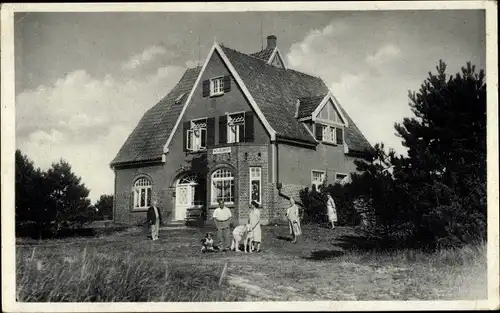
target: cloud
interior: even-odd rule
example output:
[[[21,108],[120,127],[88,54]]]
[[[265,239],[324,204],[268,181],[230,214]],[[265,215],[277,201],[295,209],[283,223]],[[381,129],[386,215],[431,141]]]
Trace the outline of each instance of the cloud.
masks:
[[[169,92],[178,81],[185,70],[184,67],[174,66],[160,67],[156,72],[141,78],[130,78],[107,75],[102,78],[93,77],[84,70],[79,70],[69,73],[49,86],[40,86],[36,89],[23,91],[16,98],[16,146],[39,166],[45,169],[62,157],[72,165],[74,171],[91,190],[91,197],[94,202],[103,193],[113,193],[114,176],[108,165],[146,110],[150,108]]]
[[[139,53],[134,55],[126,62],[122,64],[122,69],[125,70],[132,70],[137,68],[153,60],[156,56],[161,55],[167,53],[167,51],[164,47],[156,46],[152,46]]]
[[[390,61],[400,54],[401,50],[396,46],[393,44],[389,44],[382,46],[374,55],[368,55],[365,60],[367,64],[374,66],[378,66]]]

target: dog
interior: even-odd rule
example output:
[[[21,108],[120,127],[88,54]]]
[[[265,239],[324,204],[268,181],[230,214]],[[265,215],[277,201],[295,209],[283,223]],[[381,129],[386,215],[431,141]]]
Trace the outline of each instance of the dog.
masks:
[[[235,228],[232,233],[233,237],[231,245],[231,250],[233,250],[237,252],[240,252],[239,248],[239,244],[243,241],[244,251],[246,253],[249,251],[251,254],[253,251],[253,231],[252,233],[250,224],[245,224],[247,225],[240,225]]]
[[[202,247],[201,248],[201,252],[204,253],[208,252],[212,252],[216,251],[216,250],[213,244],[214,242],[211,233],[207,233],[205,237],[202,239],[201,240]]]

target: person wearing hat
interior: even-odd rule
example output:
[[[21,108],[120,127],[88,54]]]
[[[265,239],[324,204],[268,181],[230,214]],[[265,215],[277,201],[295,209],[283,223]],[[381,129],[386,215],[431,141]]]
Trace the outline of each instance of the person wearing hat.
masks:
[[[254,200],[253,200],[250,205],[251,210],[249,214],[249,220],[248,224],[250,225],[250,229],[253,233],[253,242],[256,246],[256,252],[260,252],[261,246],[261,234],[260,215],[260,211],[259,204]]]

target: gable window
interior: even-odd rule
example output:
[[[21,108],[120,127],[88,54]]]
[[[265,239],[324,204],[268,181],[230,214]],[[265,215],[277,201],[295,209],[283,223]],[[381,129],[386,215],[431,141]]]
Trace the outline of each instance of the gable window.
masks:
[[[202,93],[203,97],[210,97],[223,95],[231,90],[231,79],[229,75],[224,76],[220,76],[211,78],[204,81],[202,87]]]
[[[347,183],[348,181],[348,176],[347,174],[337,173],[336,172],[335,179],[335,183],[343,185]]]
[[[317,189],[319,192],[319,188],[323,183],[325,179],[325,171],[316,170],[312,170],[312,176],[311,181],[312,185],[316,187],[316,191]]]
[[[151,206],[152,185],[150,180],[144,177],[139,179],[134,183],[133,192],[133,209],[146,209]]]
[[[224,93],[224,84],[223,77],[216,77],[218,78],[214,78],[210,79],[210,96],[219,95]]]
[[[190,122],[190,128],[186,132],[186,150],[191,151],[197,151],[206,149],[207,129],[207,119],[203,119]]]
[[[260,204],[262,200],[261,197],[261,188],[262,180],[261,167],[250,167],[249,171],[250,177],[250,202],[255,201]]]
[[[237,114],[229,115],[227,121],[227,132],[228,143],[230,143],[243,142],[245,137],[244,138],[245,132],[245,114],[243,113],[239,113]]]
[[[212,186],[211,201],[213,205],[217,204],[219,200],[223,200],[225,203],[234,204],[235,188],[234,181],[234,177],[231,171],[227,169],[218,169],[212,174],[211,178],[212,182]]]

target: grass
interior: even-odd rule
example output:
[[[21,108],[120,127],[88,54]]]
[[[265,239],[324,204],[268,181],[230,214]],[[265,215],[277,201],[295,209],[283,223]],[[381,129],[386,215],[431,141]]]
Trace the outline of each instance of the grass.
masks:
[[[334,230],[315,226],[303,226],[304,236],[296,245],[288,241],[288,228],[283,226],[265,226],[263,230],[263,252],[251,254],[228,252],[201,254],[198,242],[204,233],[213,229],[177,228],[160,231],[160,240],[153,242],[146,238],[146,229],[132,228],[93,238],[78,238],[38,241],[18,240],[16,252],[17,301],[95,301],[99,302],[118,301],[246,301],[309,300],[478,300],[487,298],[486,269],[486,245],[452,250],[443,250],[433,254],[415,251],[382,252],[366,248],[354,229],[341,227]],[[227,262],[227,274],[219,285],[222,269]]]

